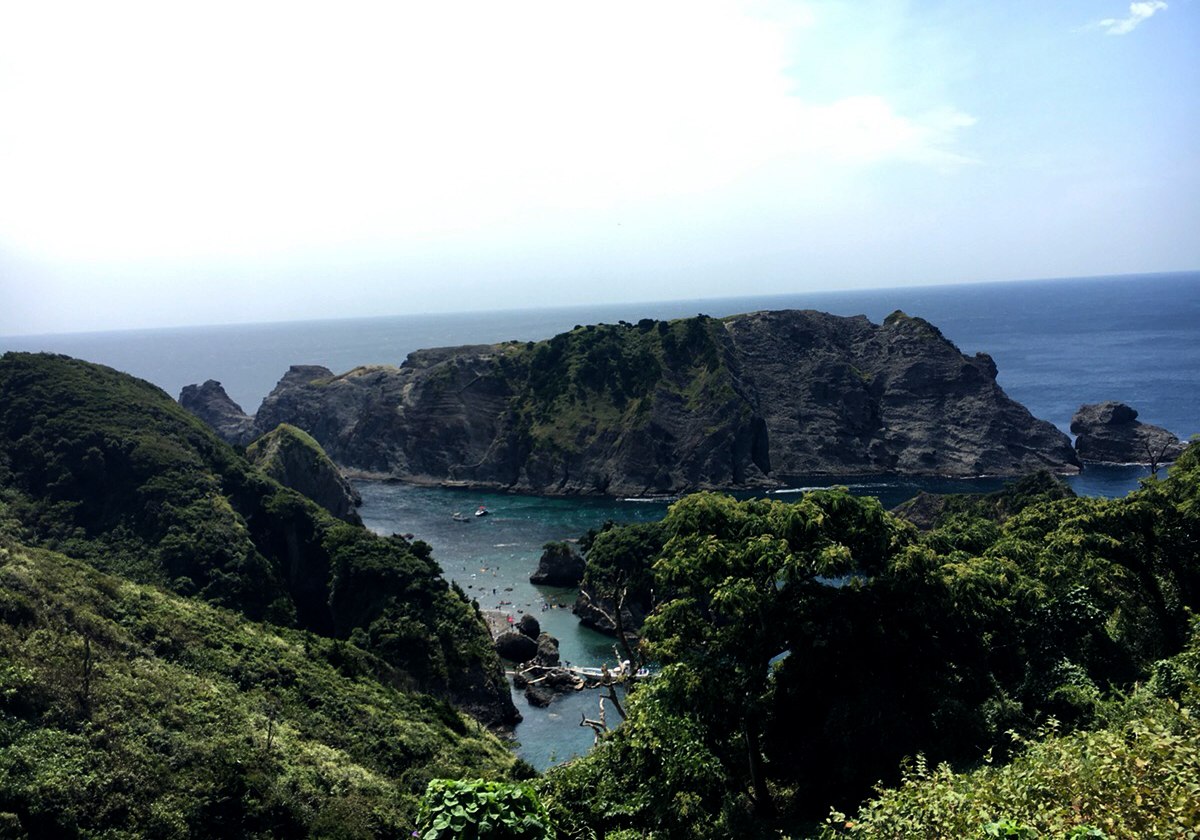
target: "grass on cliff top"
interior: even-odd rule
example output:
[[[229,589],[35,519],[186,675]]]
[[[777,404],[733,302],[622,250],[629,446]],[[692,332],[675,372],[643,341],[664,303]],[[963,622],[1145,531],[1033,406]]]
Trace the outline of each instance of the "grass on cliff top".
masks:
[[[507,747],[443,701],[396,690],[368,677],[367,654],[351,644],[246,621],[235,613],[97,572],[80,562],[0,536],[0,821],[33,837],[144,837],[313,836],[346,837],[408,836],[420,796],[431,777],[510,778],[519,766]]]

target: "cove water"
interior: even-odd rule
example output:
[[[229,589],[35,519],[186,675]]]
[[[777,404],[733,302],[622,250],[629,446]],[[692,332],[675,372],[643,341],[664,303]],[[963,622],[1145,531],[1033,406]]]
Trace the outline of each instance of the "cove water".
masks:
[[[932,322],[965,353],[988,352],[996,362],[1000,386],[1035,415],[1068,432],[1071,417],[1081,404],[1117,399],[1136,408],[1142,421],[1162,426],[1184,439],[1200,432],[1200,271],[1179,273],[817,293],[564,308],[0,338],[0,349],[58,352],[108,365],[151,381],[176,397],[184,385],[217,379],[235,401],[251,413],[291,364],[320,364],[340,373],[362,364],[400,364],[410,351],[428,347],[546,338],[577,325],[707,314],[715,317],[765,309],[815,309],[842,315],[866,314],[876,324],[897,308]],[[612,639],[579,627],[569,609],[575,592],[529,585],[544,542],[576,538],[610,519],[622,523],[658,520],[668,502],[606,499],[554,499],[360,481],[364,503],[360,511],[368,527],[382,533],[411,533],[431,544],[442,569],[485,609],[500,609],[515,617],[532,612],[545,630],[560,639],[562,658],[584,666],[615,662]],[[581,716],[596,717],[598,695],[581,691],[540,710],[513,696],[526,721],[517,727],[518,753],[540,769],[587,751],[593,732],[579,725]],[[1003,485],[999,479],[964,480],[853,479],[853,493],[876,495],[889,508],[923,489],[938,492],[989,492]],[[1068,481],[1080,495],[1120,496],[1135,488],[1147,471],[1140,467],[1090,467]],[[823,487],[840,482],[822,477],[803,484]],[[493,512],[488,517],[469,516],[481,503]],[[454,520],[453,512],[469,514],[465,523]]]

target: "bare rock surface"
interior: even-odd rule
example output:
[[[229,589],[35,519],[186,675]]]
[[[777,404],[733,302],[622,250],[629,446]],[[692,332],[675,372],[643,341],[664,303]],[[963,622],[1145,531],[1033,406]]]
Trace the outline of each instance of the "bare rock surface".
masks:
[[[219,381],[209,379],[201,385],[192,384],[184,387],[179,398],[181,406],[198,417],[217,432],[219,436],[231,443],[245,445],[254,439],[254,418],[246,414],[241,407],[228,396]]]
[[[1160,464],[1175,461],[1182,453],[1187,445],[1166,429],[1137,421],[1138,411],[1123,403],[1114,401],[1082,405],[1072,418],[1070,429],[1077,436],[1075,446],[1079,459],[1085,462],[1123,464]]]

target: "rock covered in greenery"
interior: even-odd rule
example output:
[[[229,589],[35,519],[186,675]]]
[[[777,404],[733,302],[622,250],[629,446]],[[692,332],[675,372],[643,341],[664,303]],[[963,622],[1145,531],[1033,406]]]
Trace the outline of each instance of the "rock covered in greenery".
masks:
[[[452,699],[484,722],[509,725],[519,719],[484,622],[460,590],[446,583],[426,544],[394,536],[385,538],[338,520],[303,496],[265,475],[160,389],[112,369],[59,355],[8,353],[0,358],[0,495],[24,542],[86,560],[101,570],[202,598],[259,620],[305,629],[321,636],[354,641],[387,665],[389,681]]]
[[[582,579],[584,572],[584,560],[574,546],[567,542],[552,542],[544,545],[537,569],[529,578],[530,582],[536,585],[567,587],[577,586]]]
[[[253,443],[246,450],[247,457],[268,475],[283,485],[298,491],[338,518],[353,524],[362,524],[356,508],[362,503],[360,494],[341,473],[312,437],[291,425],[282,424]]]
[[[1084,462],[1126,464],[1161,464],[1177,460],[1186,444],[1166,429],[1137,421],[1138,412],[1124,403],[1109,401],[1096,404],[1083,404],[1072,418],[1070,429],[1077,436],[1075,446],[1079,458]]]
[[[997,383],[995,364],[984,353],[968,358],[926,321],[896,313],[877,326],[861,316],[848,318],[810,311],[755,312],[719,320],[707,317],[580,327],[545,341],[428,350],[412,353],[401,367],[364,366],[338,376],[323,368],[293,367],[262,404],[254,421],[260,434],[286,421],[312,434],[339,465],[360,472],[420,482],[447,482],[546,493],[658,494],[698,489],[767,486],[808,474],[1016,475],[1042,468],[1071,473],[1078,465],[1068,437],[1006,396]]]
[[[246,445],[254,439],[254,419],[245,413],[241,407],[227,395],[220,382],[210,379],[199,385],[188,385],[183,388],[179,400],[181,405],[209,425],[224,439],[232,443]]]
[[[1072,498],[1076,495],[1069,485],[1047,471],[1040,471],[1007,484],[1000,491],[986,494],[940,494],[921,491],[913,498],[897,506],[892,512],[911,522],[924,531],[947,525],[953,516],[964,516],[1002,522],[1032,504],[1060,499]]]

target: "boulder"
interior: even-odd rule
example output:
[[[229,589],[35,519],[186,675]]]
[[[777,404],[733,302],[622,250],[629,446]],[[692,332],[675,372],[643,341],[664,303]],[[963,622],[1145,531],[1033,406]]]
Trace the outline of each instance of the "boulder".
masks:
[[[1187,445],[1166,429],[1137,421],[1138,411],[1123,403],[1112,401],[1099,403],[1082,405],[1072,418],[1070,429],[1076,435],[1075,448],[1081,461],[1093,463],[1126,464],[1150,464],[1155,466],[1176,460]]]
[[[577,587],[583,578],[585,564],[584,557],[568,542],[551,542],[544,545],[537,570],[529,577],[530,582],[536,585],[564,587]]]
[[[554,637],[546,633],[541,633],[537,639],[537,650],[536,661],[543,666],[552,667],[559,666],[560,660],[559,641]]]
[[[528,662],[536,657],[538,653],[538,643],[533,639],[516,631],[510,630],[502,633],[496,638],[493,645],[498,655],[507,660],[518,663]]]
[[[515,627],[517,631],[531,638],[536,640],[541,632],[540,624],[536,618],[530,614],[526,613],[516,622]]]
[[[241,407],[228,396],[218,381],[210,379],[199,385],[192,384],[184,387],[178,400],[181,406],[202,420],[228,442],[244,446],[255,438],[254,418],[246,414]]]
[[[528,686],[524,693],[527,701],[530,705],[543,708],[549,706],[555,696],[552,693],[544,689],[533,686]]]

